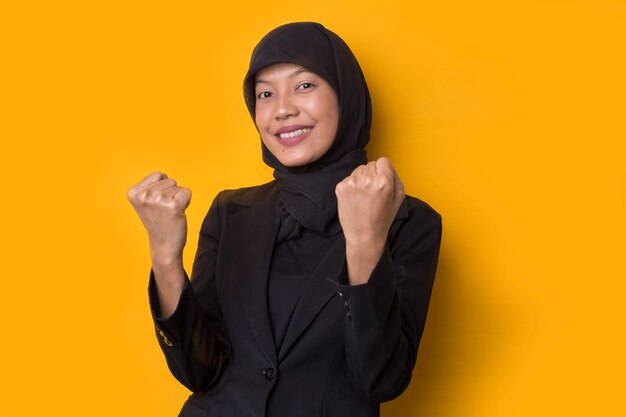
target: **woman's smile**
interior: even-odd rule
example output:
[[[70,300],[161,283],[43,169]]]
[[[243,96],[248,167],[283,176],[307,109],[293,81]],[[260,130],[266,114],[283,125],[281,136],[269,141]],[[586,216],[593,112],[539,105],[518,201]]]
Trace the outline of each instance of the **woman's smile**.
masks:
[[[292,146],[300,142],[309,136],[309,134],[314,127],[291,126],[287,126],[278,130],[276,137],[280,143],[286,146]]]

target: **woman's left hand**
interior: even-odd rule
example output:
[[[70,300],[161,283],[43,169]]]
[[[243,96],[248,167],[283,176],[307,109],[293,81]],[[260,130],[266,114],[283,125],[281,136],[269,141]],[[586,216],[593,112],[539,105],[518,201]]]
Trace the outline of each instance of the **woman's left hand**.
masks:
[[[338,204],[338,216],[346,241],[346,254],[350,284],[355,285],[367,282],[371,273],[382,253],[390,226],[405,196],[404,188],[389,159],[384,156],[377,160],[358,167],[347,177],[337,184],[335,191]]]

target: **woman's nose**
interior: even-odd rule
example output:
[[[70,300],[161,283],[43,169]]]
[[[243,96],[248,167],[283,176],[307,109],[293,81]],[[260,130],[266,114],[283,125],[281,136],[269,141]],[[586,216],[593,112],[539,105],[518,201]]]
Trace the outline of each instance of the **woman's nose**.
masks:
[[[284,119],[292,116],[296,116],[299,112],[298,108],[296,104],[290,96],[286,95],[282,95],[278,97],[276,109],[275,114],[276,119]]]

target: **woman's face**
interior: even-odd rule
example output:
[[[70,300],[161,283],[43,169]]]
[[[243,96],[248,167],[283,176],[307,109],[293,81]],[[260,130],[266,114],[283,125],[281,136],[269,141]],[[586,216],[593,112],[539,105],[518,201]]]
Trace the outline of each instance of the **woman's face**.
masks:
[[[281,163],[288,167],[301,166],[317,160],[327,152],[334,140],[339,122],[339,108],[337,96],[332,87],[321,77],[298,65],[287,63],[280,63],[266,67],[257,73],[255,79],[255,122],[264,144]]]

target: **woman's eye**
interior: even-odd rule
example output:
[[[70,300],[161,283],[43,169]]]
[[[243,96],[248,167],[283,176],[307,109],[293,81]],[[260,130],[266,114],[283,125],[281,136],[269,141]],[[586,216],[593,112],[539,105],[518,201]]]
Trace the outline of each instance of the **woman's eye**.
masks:
[[[308,89],[314,87],[314,84],[313,84],[309,82],[305,82],[301,84],[300,84],[298,88],[301,89]]]
[[[267,91],[263,91],[256,96],[260,99],[262,99],[267,98],[271,96],[271,93]]]

